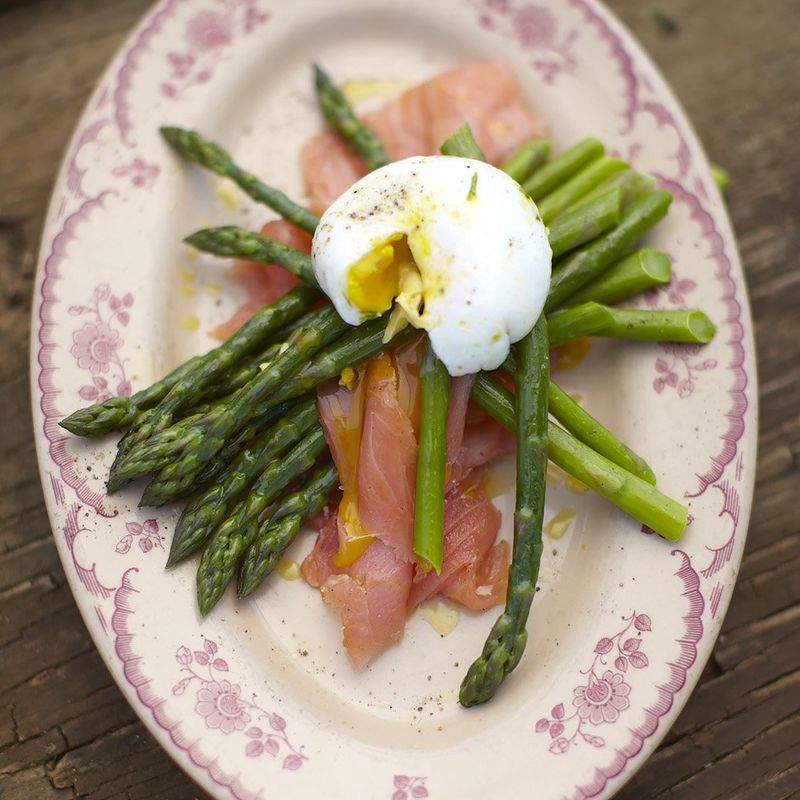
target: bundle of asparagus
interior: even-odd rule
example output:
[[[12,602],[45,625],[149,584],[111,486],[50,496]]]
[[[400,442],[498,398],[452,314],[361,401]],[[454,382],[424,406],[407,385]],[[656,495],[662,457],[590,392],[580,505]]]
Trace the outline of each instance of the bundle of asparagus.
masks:
[[[258,312],[227,341],[203,356],[192,358],[143,391],[76,411],[60,424],[80,436],[99,436],[126,428],[107,482],[109,492],[154,472],[140,504],[157,506],[191,494],[176,527],[168,560],[169,567],[202,549],[196,590],[201,612],[207,615],[238,571],[238,596],[250,595],[274,568],[307,519],[319,511],[339,484],[316,409],[315,387],[403,340],[411,330],[387,337],[388,313],[356,328],[346,325],[331,307],[311,308],[321,296],[308,255],[249,230],[228,226],[199,230],[185,240],[196,248],[215,255],[281,264],[304,283]],[[476,376],[471,399],[517,436],[517,491],[513,554],[505,609],[461,686],[460,701],[467,706],[488,700],[522,656],[541,554],[546,458],[667,539],[678,540],[687,522],[687,509],[655,489],[655,476],[645,461],[584,410],[549,378],[548,348],[582,336],[706,343],[716,328],[701,311],[648,311],[610,307],[670,280],[669,259],[653,248],[634,249],[638,240],[666,214],[672,197],[620,159],[608,157],[601,142],[588,138],[548,162],[549,142],[540,139],[524,146],[503,167],[537,203],[549,235],[555,265],[544,316],[512,352],[503,367],[515,377],[515,395],[488,373]],[[441,568],[449,375],[428,347],[421,374],[422,417],[419,447],[414,548],[420,558],[435,568]],[[310,233],[315,230],[320,218],[238,166],[224,149],[192,131],[165,126],[162,136],[181,156],[235,182],[251,197]],[[325,119],[374,169],[389,162],[380,141],[356,116],[341,92],[320,68],[315,66],[315,87]],[[483,154],[465,125],[442,145],[442,154],[482,159]]]

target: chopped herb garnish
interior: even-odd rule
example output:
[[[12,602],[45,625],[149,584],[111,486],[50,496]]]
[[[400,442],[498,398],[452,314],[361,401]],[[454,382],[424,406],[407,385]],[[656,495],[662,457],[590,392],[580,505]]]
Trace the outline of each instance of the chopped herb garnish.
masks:
[[[477,197],[477,190],[478,174],[473,172],[469,190],[467,196],[467,201],[475,200]]]

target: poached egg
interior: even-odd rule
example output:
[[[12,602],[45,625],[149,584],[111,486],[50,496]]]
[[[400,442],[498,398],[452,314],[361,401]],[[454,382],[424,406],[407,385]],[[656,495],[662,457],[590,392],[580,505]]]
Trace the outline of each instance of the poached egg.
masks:
[[[537,207],[510,176],[483,161],[447,156],[410,157],[371,172],[342,194],[324,213],[313,238],[312,261],[317,280],[344,320],[354,326],[392,309],[386,338],[408,324],[428,332],[433,350],[452,376],[494,369],[504,361],[512,344],[529,333],[542,311],[550,284],[552,253]]]

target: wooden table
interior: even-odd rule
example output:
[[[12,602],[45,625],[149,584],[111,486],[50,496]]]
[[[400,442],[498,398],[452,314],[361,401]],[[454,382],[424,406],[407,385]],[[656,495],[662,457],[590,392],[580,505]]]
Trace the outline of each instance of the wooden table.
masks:
[[[800,797],[800,318],[800,91],[796,35],[800,25],[799,0],[614,0],[610,3],[649,50],[685,105],[712,159],[726,166],[733,180],[728,199],[748,276],[758,344],[761,421],[757,486],[747,548],[734,598],[714,653],[699,685],[661,748],[618,797],[628,800],[667,797],[738,800],[781,800]],[[42,500],[29,421],[28,346],[31,289],[40,232],[51,186],[67,139],[95,81],[131,26],[149,5],[149,0],[6,0],[0,4],[0,420],[0,778],[0,797],[9,800],[85,797],[97,800],[204,797],[155,743],[121,695],[95,651],[67,587]]]

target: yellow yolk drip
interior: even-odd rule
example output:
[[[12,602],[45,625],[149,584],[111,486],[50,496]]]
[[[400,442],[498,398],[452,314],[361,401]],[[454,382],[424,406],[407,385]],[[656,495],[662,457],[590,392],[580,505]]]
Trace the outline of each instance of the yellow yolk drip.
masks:
[[[587,355],[591,345],[589,337],[579,337],[574,340],[558,346],[554,348],[553,370],[558,372],[572,369],[578,366],[584,359]]]
[[[339,468],[343,494],[338,508],[344,535],[340,535],[339,550],[333,558],[334,565],[343,569],[353,563],[361,556],[373,539],[366,531],[361,523],[358,510],[358,472],[364,404],[366,391],[366,381],[362,370],[351,378],[355,386],[353,400],[349,413],[338,414],[335,421],[337,439],[341,445],[341,464],[337,464]]]
[[[568,506],[563,508],[552,517],[543,527],[545,535],[552,539],[559,539],[563,537],[569,528],[575,518],[576,512],[574,508]]]

